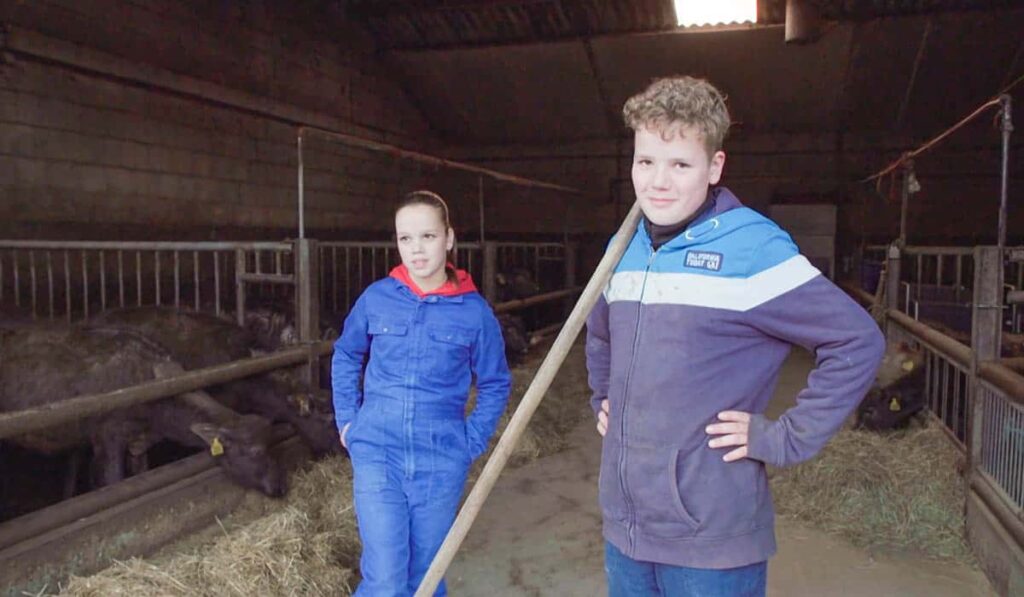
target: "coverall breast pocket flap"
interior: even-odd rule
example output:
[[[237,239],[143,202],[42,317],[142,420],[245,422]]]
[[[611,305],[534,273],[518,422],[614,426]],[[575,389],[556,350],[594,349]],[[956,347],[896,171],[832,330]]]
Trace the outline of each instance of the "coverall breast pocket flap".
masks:
[[[403,323],[397,323],[384,320],[376,320],[370,322],[368,328],[369,335],[388,335],[403,336],[407,334],[408,330],[408,326]]]
[[[455,328],[436,328],[428,331],[430,338],[438,342],[464,347],[469,347],[471,343],[471,334],[466,330]]]

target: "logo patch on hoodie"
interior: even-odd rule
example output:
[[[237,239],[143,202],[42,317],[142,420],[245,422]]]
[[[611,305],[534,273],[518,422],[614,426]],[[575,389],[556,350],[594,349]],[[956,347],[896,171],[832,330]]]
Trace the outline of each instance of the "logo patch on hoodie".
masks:
[[[685,256],[685,266],[688,267],[713,271],[721,271],[723,257],[721,253],[705,251],[688,251]]]

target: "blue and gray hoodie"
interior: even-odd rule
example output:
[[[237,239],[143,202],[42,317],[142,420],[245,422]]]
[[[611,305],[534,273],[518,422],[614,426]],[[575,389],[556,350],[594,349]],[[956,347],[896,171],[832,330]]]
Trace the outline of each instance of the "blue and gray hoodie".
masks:
[[[653,252],[644,226],[639,226],[601,299],[589,317],[586,349],[594,413],[606,397],[610,403],[610,425],[603,442],[599,489],[606,539],[632,559],[689,567],[723,569],[764,561],[775,552],[774,513],[764,465],[787,466],[809,459],[835,434],[871,384],[884,349],[884,339],[871,317],[800,255],[789,235],[768,219],[741,204],[731,192],[721,187],[714,190],[714,205],[679,235]],[[774,422],[762,416],[792,344],[814,351],[817,363],[795,405]],[[709,449],[705,429],[723,409],[752,412],[747,458],[727,463],[721,459],[730,449]]]

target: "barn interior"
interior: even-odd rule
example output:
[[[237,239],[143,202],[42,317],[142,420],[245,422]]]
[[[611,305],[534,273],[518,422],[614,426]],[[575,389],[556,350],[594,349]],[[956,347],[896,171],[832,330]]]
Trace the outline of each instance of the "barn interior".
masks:
[[[911,345],[922,371],[923,411],[961,456],[964,534],[985,580],[960,594],[1024,594],[1024,380],[1019,359],[1024,352],[1024,212],[1016,201],[1024,174],[1024,137],[1012,127],[1024,90],[1024,4],[1003,0],[755,0],[756,15],[679,25],[693,2],[662,0],[181,0],[0,0],[0,355],[25,357],[24,345],[9,340],[40,326],[82,327],[117,309],[155,307],[209,314],[261,336],[260,356],[233,357],[137,384],[126,400],[136,406],[258,374],[288,370],[292,392],[323,393],[324,365],[348,309],[362,290],[397,264],[392,207],[404,193],[426,187],[446,197],[459,244],[456,258],[509,323],[534,369],[560,330],[635,199],[631,178],[633,134],[623,123],[622,104],[656,78],[682,74],[706,78],[725,93],[731,118],[723,183],[747,205],[782,224],[813,263],[875,315],[891,344]],[[35,455],[9,439],[114,411],[114,388],[95,386],[70,393],[90,400],[60,409],[0,404],[0,452],[4,478],[0,523],[0,578],[7,594],[35,593],[129,557],[151,553],[184,532],[207,527],[239,505],[242,497],[202,450],[183,453],[165,442],[154,446],[150,470],[98,491],[86,491],[87,479],[61,480],[66,460]],[[560,577],[532,594],[591,594],[604,588]],[[211,498],[189,518],[167,505],[188,491]],[[310,457],[293,437],[278,446],[291,464]],[[455,584],[458,594],[479,594],[480,587]],[[459,568],[469,577],[477,564],[464,558]],[[531,594],[520,586],[498,594]]]

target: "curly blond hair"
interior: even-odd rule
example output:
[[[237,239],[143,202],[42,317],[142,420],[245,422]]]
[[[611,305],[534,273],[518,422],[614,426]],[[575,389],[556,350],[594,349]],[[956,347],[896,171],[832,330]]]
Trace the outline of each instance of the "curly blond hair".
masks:
[[[659,130],[666,139],[673,134],[678,124],[697,128],[704,140],[709,156],[721,149],[730,125],[730,118],[723,94],[708,81],[688,76],[656,79],[646,90],[628,99],[623,108],[623,114],[626,125],[634,131],[644,128]]]

